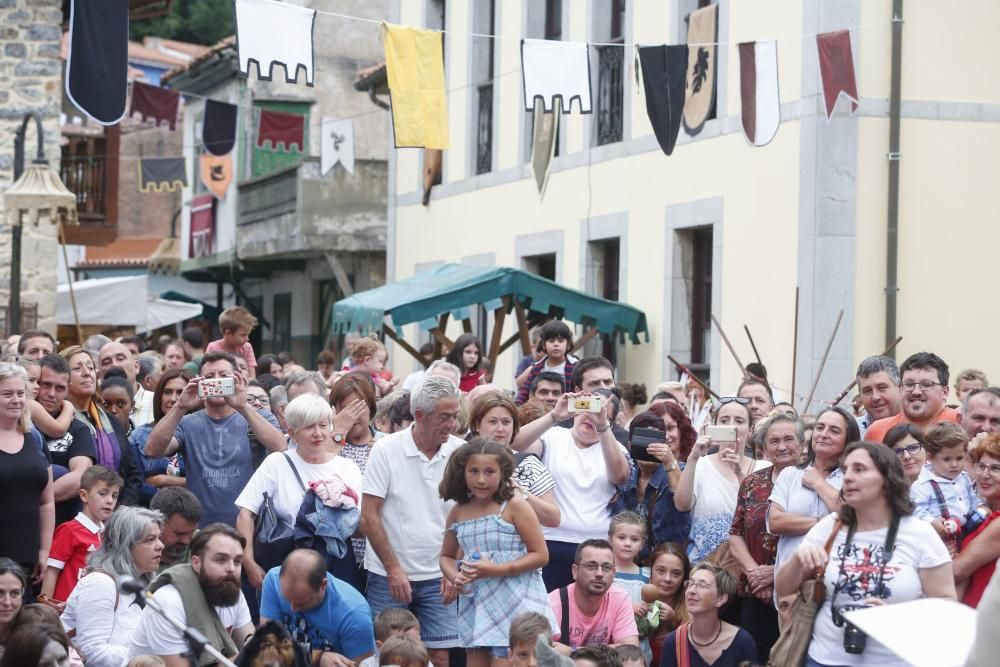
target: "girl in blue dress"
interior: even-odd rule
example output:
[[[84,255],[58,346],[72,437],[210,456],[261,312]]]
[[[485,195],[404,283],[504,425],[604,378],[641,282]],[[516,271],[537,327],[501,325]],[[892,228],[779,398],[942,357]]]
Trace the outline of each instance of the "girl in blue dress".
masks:
[[[549,619],[554,632],[557,628],[539,569],[548,562],[548,552],[537,516],[527,501],[515,493],[510,480],[514,470],[514,459],[508,448],[499,442],[477,437],[452,453],[440,486],[440,495],[444,500],[457,502],[448,515],[440,562],[443,575],[458,588],[459,635],[467,651],[468,667],[489,667],[492,658],[497,658],[499,664],[508,664],[508,628],[513,617],[525,612],[537,612]]]

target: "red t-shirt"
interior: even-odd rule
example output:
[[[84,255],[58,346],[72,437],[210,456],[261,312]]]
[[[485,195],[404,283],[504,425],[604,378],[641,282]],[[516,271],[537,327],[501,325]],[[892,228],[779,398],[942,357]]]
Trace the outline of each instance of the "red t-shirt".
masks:
[[[639,637],[631,602],[627,592],[617,589],[610,589],[603,597],[597,613],[593,617],[583,615],[574,602],[575,583],[568,586],[568,598],[570,602],[569,631],[571,636],[568,640],[561,637],[559,630],[553,635],[553,639],[569,646],[574,649],[593,644],[617,644],[629,636]],[[561,622],[562,616],[562,607],[558,588],[549,594],[549,601],[556,619]]]
[[[482,379],[486,372],[484,369],[470,371],[463,375],[460,380],[460,389],[463,393],[467,393],[480,384]]]
[[[865,440],[875,442],[882,443],[888,431],[899,424],[908,423],[904,413],[901,412],[894,416],[878,420],[872,423],[864,437]],[[951,421],[952,422],[960,422],[961,418],[959,412],[949,407],[944,407],[928,425]]]
[[[977,608],[986,588],[993,577],[996,566],[996,561],[989,561],[981,566],[971,575],[969,583],[962,599],[963,603],[973,608]],[[990,524],[1000,516],[1000,510],[990,514],[976,530],[964,538],[960,549],[965,550]]]
[[[66,601],[78,582],[82,571],[86,566],[86,561],[89,554],[100,546],[100,532],[102,527],[96,524],[81,512],[72,520],[59,525],[55,531],[47,565],[61,570],[53,595],[55,600]]]

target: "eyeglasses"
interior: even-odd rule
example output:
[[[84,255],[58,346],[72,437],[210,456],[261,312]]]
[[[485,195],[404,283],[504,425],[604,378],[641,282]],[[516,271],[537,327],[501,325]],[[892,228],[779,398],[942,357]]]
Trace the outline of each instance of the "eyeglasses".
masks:
[[[690,579],[683,583],[685,588],[689,588],[694,587],[701,590],[717,590],[716,587],[703,581]]]
[[[719,401],[720,405],[724,405],[733,402],[735,402],[741,405],[747,405],[751,402],[749,399],[737,396],[726,396],[720,398]]]
[[[978,461],[974,466],[974,472],[980,475],[988,472],[991,476],[1000,477],[1000,464],[984,464]]]
[[[268,397],[264,396],[260,396],[252,395],[248,394],[246,398],[247,403],[250,404],[269,405],[270,401]]]
[[[907,381],[902,382],[901,386],[904,391],[909,393],[919,386],[920,390],[925,392],[929,391],[936,386],[942,386],[940,382],[926,381],[919,382]]]
[[[911,457],[915,457],[916,455],[923,447],[920,443],[915,443],[904,447],[893,448],[893,450],[898,457],[901,458],[906,454],[910,455]]]
[[[599,570],[605,572],[613,572],[615,568],[614,564],[592,562],[580,563],[580,567],[589,572],[596,572]]]

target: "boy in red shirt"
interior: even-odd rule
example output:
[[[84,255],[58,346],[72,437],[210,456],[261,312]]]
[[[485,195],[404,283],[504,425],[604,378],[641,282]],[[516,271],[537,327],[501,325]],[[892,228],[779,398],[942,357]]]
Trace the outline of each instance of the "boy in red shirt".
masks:
[[[123,482],[117,472],[103,466],[93,465],[81,475],[81,487],[79,493],[83,507],[75,518],[58,526],[54,534],[42,587],[42,594],[51,600],[65,602],[76,585],[90,553],[100,546],[100,534],[104,523],[114,511]]]

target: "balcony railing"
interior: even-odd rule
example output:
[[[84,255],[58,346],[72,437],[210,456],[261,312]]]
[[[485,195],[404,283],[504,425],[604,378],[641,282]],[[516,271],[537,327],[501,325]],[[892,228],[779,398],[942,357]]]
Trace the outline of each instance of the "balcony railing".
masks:
[[[22,302],[20,309],[20,331],[10,331],[8,324],[10,321],[10,304],[0,304],[0,334],[5,339],[14,334],[37,328],[38,312],[38,306],[34,303],[28,303]]]
[[[489,173],[492,169],[493,125],[493,84],[489,83],[478,86],[477,148],[476,174]]]
[[[78,214],[82,222],[93,221],[104,221],[106,214],[106,159],[104,153],[104,141],[99,141],[87,147],[87,142],[71,143],[64,148],[60,166],[60,177],[69,190],[76,194]]]
[[[623,98],[624,78],[624,48],[616,45],[598,47],[597,134],[597,146],[621,141],[623,137],[623,120],[624,102]]]

